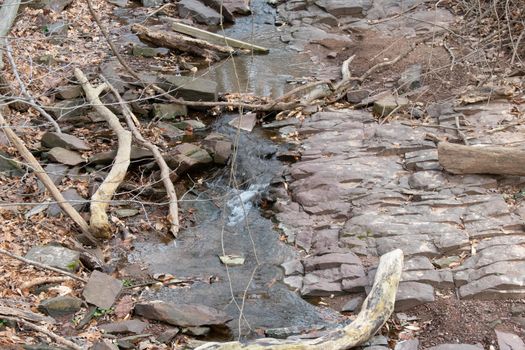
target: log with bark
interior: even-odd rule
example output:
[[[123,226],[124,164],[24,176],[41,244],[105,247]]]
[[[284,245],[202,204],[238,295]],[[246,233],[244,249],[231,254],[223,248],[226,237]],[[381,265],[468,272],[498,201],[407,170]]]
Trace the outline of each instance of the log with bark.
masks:
[[[384,324],[393,312],[396,294],[402,271],[403,263],[403,252],[398,249],[381,256],[372,289],[365,300],[357,317],[352,323],[341,329],[337,329],[320,338],[309,340],[283,340],[268,338],[259,339],[248,343],[242,343],[237,341],[224,343],[209,343],[199,346],[195,350],[336,350],[349,349],[364,343],[372,337]]]
[[[112,167],[106,178],[91,198],[90,209],[91,213],[90,222],[90,228],[94,235],[99,238],[109,238],[111,235],[111,226],[109,222],[106,210],[113,195],[120,184],[125,178],[130,161],[131,146],[132,138],[131,132],[123,128],[117,116],[101,102],[99,95],[107,88],[107,84],[102,84],[95,88],[91,85],[86,77],[81,70],[77,68],[74,72],[75,76],[80,83],[86,95],[86,98],[95,109],[106,121],[117,136],[118,142],[118,147],[116,156]]]
[[[132,27],[132,31],[138,35],[141,40],[148,42],[160,47],[164,47],[175,50],[189,53],[193,55],[210,59],[214,61],[218,61],[222,58],[227,57],[234,53],[233,48],[213,44],[206,41],[185,36],[176,33],[158,29],[150,28],[135,23]]]
[[[485,174],[508,175],[525,176],[525,150],[521,149],[501,146],[468,146],[444,142],[438,143],[438,156],[439,162],[444,169],[453,174]]]

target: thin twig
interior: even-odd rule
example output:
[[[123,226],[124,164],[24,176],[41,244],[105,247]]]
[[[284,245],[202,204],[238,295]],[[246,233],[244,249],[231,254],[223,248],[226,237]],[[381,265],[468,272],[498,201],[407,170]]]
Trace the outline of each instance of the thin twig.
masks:
[[[21,284],[20,287],[21,290],[28,289],[38,285],[52,283],[59,283],[64,282],[69,280],[70,276],[61,276],[55,277],[51,276],[53,277],[47,277],[35,278],[29,281],[27,281]]]
[[[69,272],[50,266],[33,260],[27,259],[25,258],[0,248],[0,254],[2,254],[10,257],[30,265],[55,272],[71,278],[81,282],[86,283],[87,281],[83,278]]]

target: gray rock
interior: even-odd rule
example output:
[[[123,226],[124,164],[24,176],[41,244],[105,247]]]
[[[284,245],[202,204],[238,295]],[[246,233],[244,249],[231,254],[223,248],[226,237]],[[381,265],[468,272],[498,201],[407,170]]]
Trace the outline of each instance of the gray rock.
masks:
[[[86,114],[90,111],[90,106],[82,99],[74,99],[72,100],[66,100],[55,103],[54,105],[46,108],[47,111],[56,119],[60,119],[63,121],[72,118],[78,117]]]
[[[103,309],[107,309],[111,307],[122,290],[122,283],[120,280],[116,279],[111,276],[94,270],[84,288],[82,295],[87,302]]]
[[[402,73],[401,77],[398,81],[398,89],[400,92],[404,92],[416,89],[421,87],[421,79],[422,67],[419,63],[411,66],[406,70]]]
[[[432,270],[435,268],[429,258],[422,256],[415,256],[405,261],[403,268],[404,271],[421,270]]]
[[[178,116],[186,116],[188,113],[187,107],[185,105],[175,104],[153,104],[153,114],[155,118],[159,120],[164,119],[170,119],[174,118]]]
[[[199,337],[200,336],[204,336],[210,333],[211,329],[208,327],[188,327],[184,329],[183,333],[185,333],[190,334],[190,335]]]
[[[290,288],[294,290],[299,290],[302,288],[303,284],[303,276],[299,276],[295,275],[296,276],[288,276],[283,279],[283,283],[285,284]]]
[[[146,303],[140,303],[136,304],[134,310],[137,315],[144,317],[148,319],[155,320],[182,327],[189,327],[212,326],[223,325],[232,318],[222,311],[204,305],[192,304],[175,304],[159,301],[154,301]]]
[[[371,91],[362,89],[360,90],[354,90],[348,91],[346,97],[348,102],[356,104],[367,98],[371,95]]]
[[[499,347],[500,350],[520,350],[525,349],[525,344],[522,339],[518,336],[514,334],[495,330]]]
[[[168,139],[170,141],[178,141],[182,140],[185,134],[185,132],[176,127],[171,123],[165,122],[159,122],[155,125],[158,127],[162,130],[162,135]]]
[[[113,61],[105,62],[99,66],[102,74],[108,81],[119,93],[124,94],[127,88],[128,84],[122,79],[118,73],[118,69],[120,68],[120,64],[115,60],[111,60]],[[145,78],[144,81],[148,81]],[[116,111],[119,112],[121,111]]]
[[[223,165],[226,164],[232,153],[232,143],[228,137],[224,135],[217,133],[210,133],[202,142],[202,146],[212,157],[215,163]]]
[[[188,120],[183,120],[179,122],[178,122],[172,124],[177,128],[181,130],[192,129],[190,130],[202,129],[206,127],[206,125],[202,122],[198,120],[186,119]]]
[[[106,333],[130,333],[141,334],[148,325],[148,323],[137,320],[127,320],[123,321],[111,323],[106,324],[98,325],[98,328],[102,330]]]
[[[146,46],[136,45],[134,45],[132,51],[132,55],[138,57],[148,57],[150,58],[159,56],[161,57],[169,55],[170,51],[169,49],[165,48],[155,48]],[[143,0],[146,1],[158,1],[156,0]],[[146,6],[149,7],[157,7],[155,6]],[[177,105],[181,107],[183,106],[179,105]]]
[[[42,137],[41,142],[43,146],[50,148],[59,147],[71,150],[86,151],[90,150],[91,148],[86,142],[73,135],[63,133],[51,132],[46,132]]]
[[[431,285],[415,282],[400,282],[396,297],[395,310],[398,311],[404,311],[416,306],[430,302],[433,302],[435,298],[434,295],[434,289]]]
[[[442,268],[446,268],[450,267],[451,264],[459,262],[461,259],[459,256],[455,255],[453,256],[444,257],[437,259],[435,259],[434,262],[438,267]]]
[[[171,342],[180,331],[180,329],[176,327],[175,327],[165,330],[157,339],[157,341],[161,343],[167,344],[171,343]]]
[[[69,100],[78,98],[78,97],[82,96],[83,92],[82,87],[79,85],[66,85],[56,88],[56,96],[61,99],[65,100]]]
[[[74,166],[78,165],[86,161],[84,159],[79,153],[63,148],[59,147],[55,147],[50,150],[47,153],[48,158],[52,161],[67,165]]]
[[[128,0],[108,0],[108,2],[112,4],[117,6],[118,7],[127,7],[129,4]]]
[[[48,174],[52,181],[55,185],[59,185],[68,172],[68,166],[61,164],[53,163],[49,163],[51,164],[47,164],[44,168],[45,172]],[[38,186],[41,191],[45,190],[45,186],[43,184],[39,179],[38,182]]]
[[[68,28],[69,26],[67,22],[61,21],[45,25],[44,31],[45,35],[49,37],[49,41],[53,44],[62,44],[67,37]]]
[[[115,158],[118,150],[110,150],[112,151],[101,152],[93,155],[89,160],[89,164],[96,164],[94,165],[102,164],[104,165],[111,164]],[[132,146],[131,149],[130,160],[135,161],[148,158],[153,158],[153,153],[149,149],[141,148],[143,147]]]
[[[360,308],[364,300],[364,298],[360,296],[356,296],[358,297],[354,297],[347,301],[343,306],[341,310],[343,312],[354,312]]]
[[[9,176],[20,176],[24,173],[18,162],[14,161],[8,154],[2,151],[0,151],[0,173],[3,173]]]
[[[119,348],[117,345],[113,343],[109,340],[105,339],[97,342],[89,349],[92,350],[119,350]]]
[[[243,0],[223,0],[224,5],[231,13],[236,14],[245,15],[249,15],[251,14],[251,10],[249,5],[250,4]]]
[[[417,339],[411,339],[409,340],[401,341],[397,343],[394,349],[395,350],[418,350],[419,348],[419,340]]]
[[[25,256],[25,258],[67,271],[75,271],[79,266],[80,253],[78,252],[64,247],[51,245],[44,246],[33,247]]]
[[[455,344],[443,344],[431,347],[426,349],[427,350],[483,350],[483,347],[480,345],[460,344]]]
[[[181,174],[195,168],[204,166],[209,164],[213,162],[212,158],[206,151],[195,145],[191,144],[182,144],[177,146],[169,153],[165,157],[167,163],[171,169],[177,169],[177,173]]]
[[[150,8],[151,7],[158,7],[164,4],[164,1],[162,0],[141,0],[143,6],[146,7]]]
[[[361,265],[360,259],[354,253],[351,252],[347,253],[334,253],[311,257],[303,259],[303,264],[306,272],[310,272],[316,270],[326,269],[328,268],[339,267],[343,264],[348,264]]]
[[[220,14],[222,14],[224,21],[231,22],[229,23],[233,23],[235,22],[235,18],[233,14],[230,10],[229,6],[226,5],[224,0],[200,0],[203,4],[213,9]]]
[[[221,21],[221,16],[218,12],[211,8],[196,0],[182,0],[177,4],[178,12],[179,16],[185,18],[191,18],[197,22],[202,24],[211,25],[218,25]]]
[[[80,310],[82,304],[82,300],[78,298],[70,296],[59,296],[54,298],[44,300],[39,304],[38,309],[48,315],[52,317],[59,317],[75,313]]]
[[[337,17],[349,16],[356,17],[364,17],[366,11],[372,7],[372,0],[355,0],[351,1],[345,0],[316,0],[314,3],[329,13]]]
[[[236,117],[229,122],[228,124],[234,128],[238,128],[245,131],[251,132],[255,126],[257,121],[256,114],[251,112],[249,112],[242,116]]]
[[[280,265],[284,268],[285,272],[285,275],[300,275],[304,274],[304,268],[300,260],[298,259],[293,259],[295,260],[290,260]]]
[[[342,285],[342,289],[347,292],[361,292],[365,291],[365,288],[369,286],[370,282],[368,278],[366,277],[358,277],[360,278],[348,279],[343,279],[341,283]]]
[[[454,288],[454,282],[452,272],[449,270],[438,271],[434,270],[424,270],[422,271],[407,271],[402,274],[402,281],[411,281],[424,283],[429,284],[437,288]]]
[[[63,197],[78,211],[82,211],[88,202],[88,201],[78,194],[77,190],[73,188],[70,188],[62,192]],[[47,216],[57,216],[63,211],[57,203],[52,203],[47,210]]]
[[[160,86],[174,96],[189,101],[217,101],[217,83],[213,81],[201,78],[197,78],[182,76],[168,75],[163,77],[163,81],[159,82]]]
[[[63,11],[68,5],[72,3],[73,0],[33,0],[29,2],[28,6],[32,8],[39,9],[48,9],[58,13]]]
[[[318,277],[314,275],[307,275],[303,280],[303,285],[300,292],[302,296],[329,296],[333,294],[342,294],[343,290],[340,282],[331,282]]]
[[[373,108],[373,112],[377,115],[383,117],[388,115],[394,111],[394,110],[399,111],[404,107],[410,103],[407,98],[388,95],[374,102]]]

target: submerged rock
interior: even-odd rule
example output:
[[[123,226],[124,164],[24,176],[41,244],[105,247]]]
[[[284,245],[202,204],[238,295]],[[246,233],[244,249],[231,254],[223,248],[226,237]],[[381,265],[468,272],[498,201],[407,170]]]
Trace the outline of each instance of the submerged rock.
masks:
[[[33,247],[25,256],[26,259],[38,262],[67,271],[75,271],[79,266],[80,253],[76,251],[60,246],[50,245],[45,246],[41,246]]]
[[[140,303],[135,306],[135,313],[140,316],[150,319],[165,322],[176,326],[185,327],[195,327],[206,326],[223,325],[232,319],[224,312],[204,305],[194,304],[175,304],[159,301],[154,301],[146,303]]]
[[[39,310],[43,312],[52,317],[58,317],[75,313],[80,310],[82,304],[82,300],[78,298],[70,296],[59,296],[54,298],[43,300],[38,307]]]

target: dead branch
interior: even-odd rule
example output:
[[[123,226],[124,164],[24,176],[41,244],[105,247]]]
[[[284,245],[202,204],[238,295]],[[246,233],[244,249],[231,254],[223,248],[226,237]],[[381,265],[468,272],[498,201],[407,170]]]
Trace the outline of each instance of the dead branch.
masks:
[[[83,348],[71,341],[70,341],[43,327],[30,322],[18,317],[2,316],[3,319],[6,319],[11,321],[20,323],[38,332],[46,335],[51,338],[59,344],[61,344],[71,349],[76,350],[83,350]]]
[[[2,5],[0,9],[0,37],[6,37],[9,32],[11,27],[15,21],[21,1],[19,0],[5,0]],[[5,41],[1,39],[0,44],[0,93],[6,95],[10,93],[9,88],[7,88],[8,84],[3,73],[4,67],[3,54]]]
[[[525,151],[521,149],[513,148],[502,146],[468,146],[444,142],[438,143],[438,155],[439,163],[448,171],[454,174],[487,174],[508,175],[525,176],[525,165],[523,161],[525,158]]]
[[[81,282],[86,283],[86,280],[83,278],[71,273],[45,264],[25,258],[0,248],[0,254],[2,254],[10,257],[30,265],[58,273],[62,275],[67,276],[71,278]]]
[[[50,324],[55,324],[56,322],[54,318],[37,313],[35,313],[29,310],[25,310],[19,307],[14,308],[2,305],[0,305],[0,318],[3,318],[5,316],[9,316],[16,317],[35,322],[40,322]]]
[[[29,281],[27,281],[21,284],[20,288],[21,290],[28,289],[32,288],[32,287],[44,284],[53,283],[59,283],[63,282],[68,281],[70,277],[63,276],[60,276],[56,277],[45,277],[35,278]]]
[[[179,231],[178,202],[177,195],[173,184],[170,178],[171,169],[170,169],[157,146],[145,139],[135,125],[136,118],[125,101],[122,98],[119,92],[106,80],[105,82],[116,97],[121,107],[128,126],[136,140],[143,146],[147,148],[152,152],[161,172],[161,177],[169,199],[169,211],[168,220],[171,224],[171,228],[170,230],[175,237],[177,237]]]
[[[62,133],[62,132],[58,124],[52,116],[41,107],[29,93],[26,88],[25,85],[20,76],[15,62],[12,53],[12,48],[7,39],[4,39],[4,45],[6,49],[6,54],[8,58],[9,63],[22,93],[28,101],[30,105],[34,107],[41,115],[45,117],[48,121],[54,128],[57,133]]]
[[[91,85],[86,77],[81,70],[77,68],[74,72],[75,76],[80,83],[86,94],[87,99],[95,109],[106,121],[117,136],[118,142],[118,149],[113,166],[103,182],[92,197],[90,207],[91,214],[90,221],[90,227],[94,235],[101,238],[109,238],[111,235],[111,228],[106,211],[108,204],[116,190],[125,177],[130,162],[130,158],[132,137],[130,132],[122,127],[119,120],[101,101],[99,97],[100,93],[108,87],[104,83],[95,88]]]
[[[323,337],[311,340],[283,340],[268,338],[260,339],[247,343],[234,342],[222,343],[208,343],[200,346],[195,350],[296,350],[332,350],[349,349],[365,342],[377,332],[389,318],[393,311],[398,286],[401,276],[403,264],[403,252],[398,249],[383,255],[380,259],[373,286],[362,306],[361,310],[354,321],[342,329],[333,330]]]
[[[34,156],[27,148],[24,143],[15,133],[0,112],[0,125],[8,138],[14,145],[17,150],[33,170],[39,179],[50,193],[62,210],[73,219],[73,220],[79,227],[85,237],[89,240],[92,245],[97,246],[97,241],[92,235],[88,224],[73,206],[63,197],[61,193]]]
[[[137,34],[140,39],[154,44],[158,46],[189,53],[201,57],[211,59],[218,62],[222,57],[226,57],[233,54],[234,50],[230,47],[222,46],[213,44],[201,39],[197,39],[166,31],[148,28],[139,24],[134,24],[131,28],[133,32]]]

